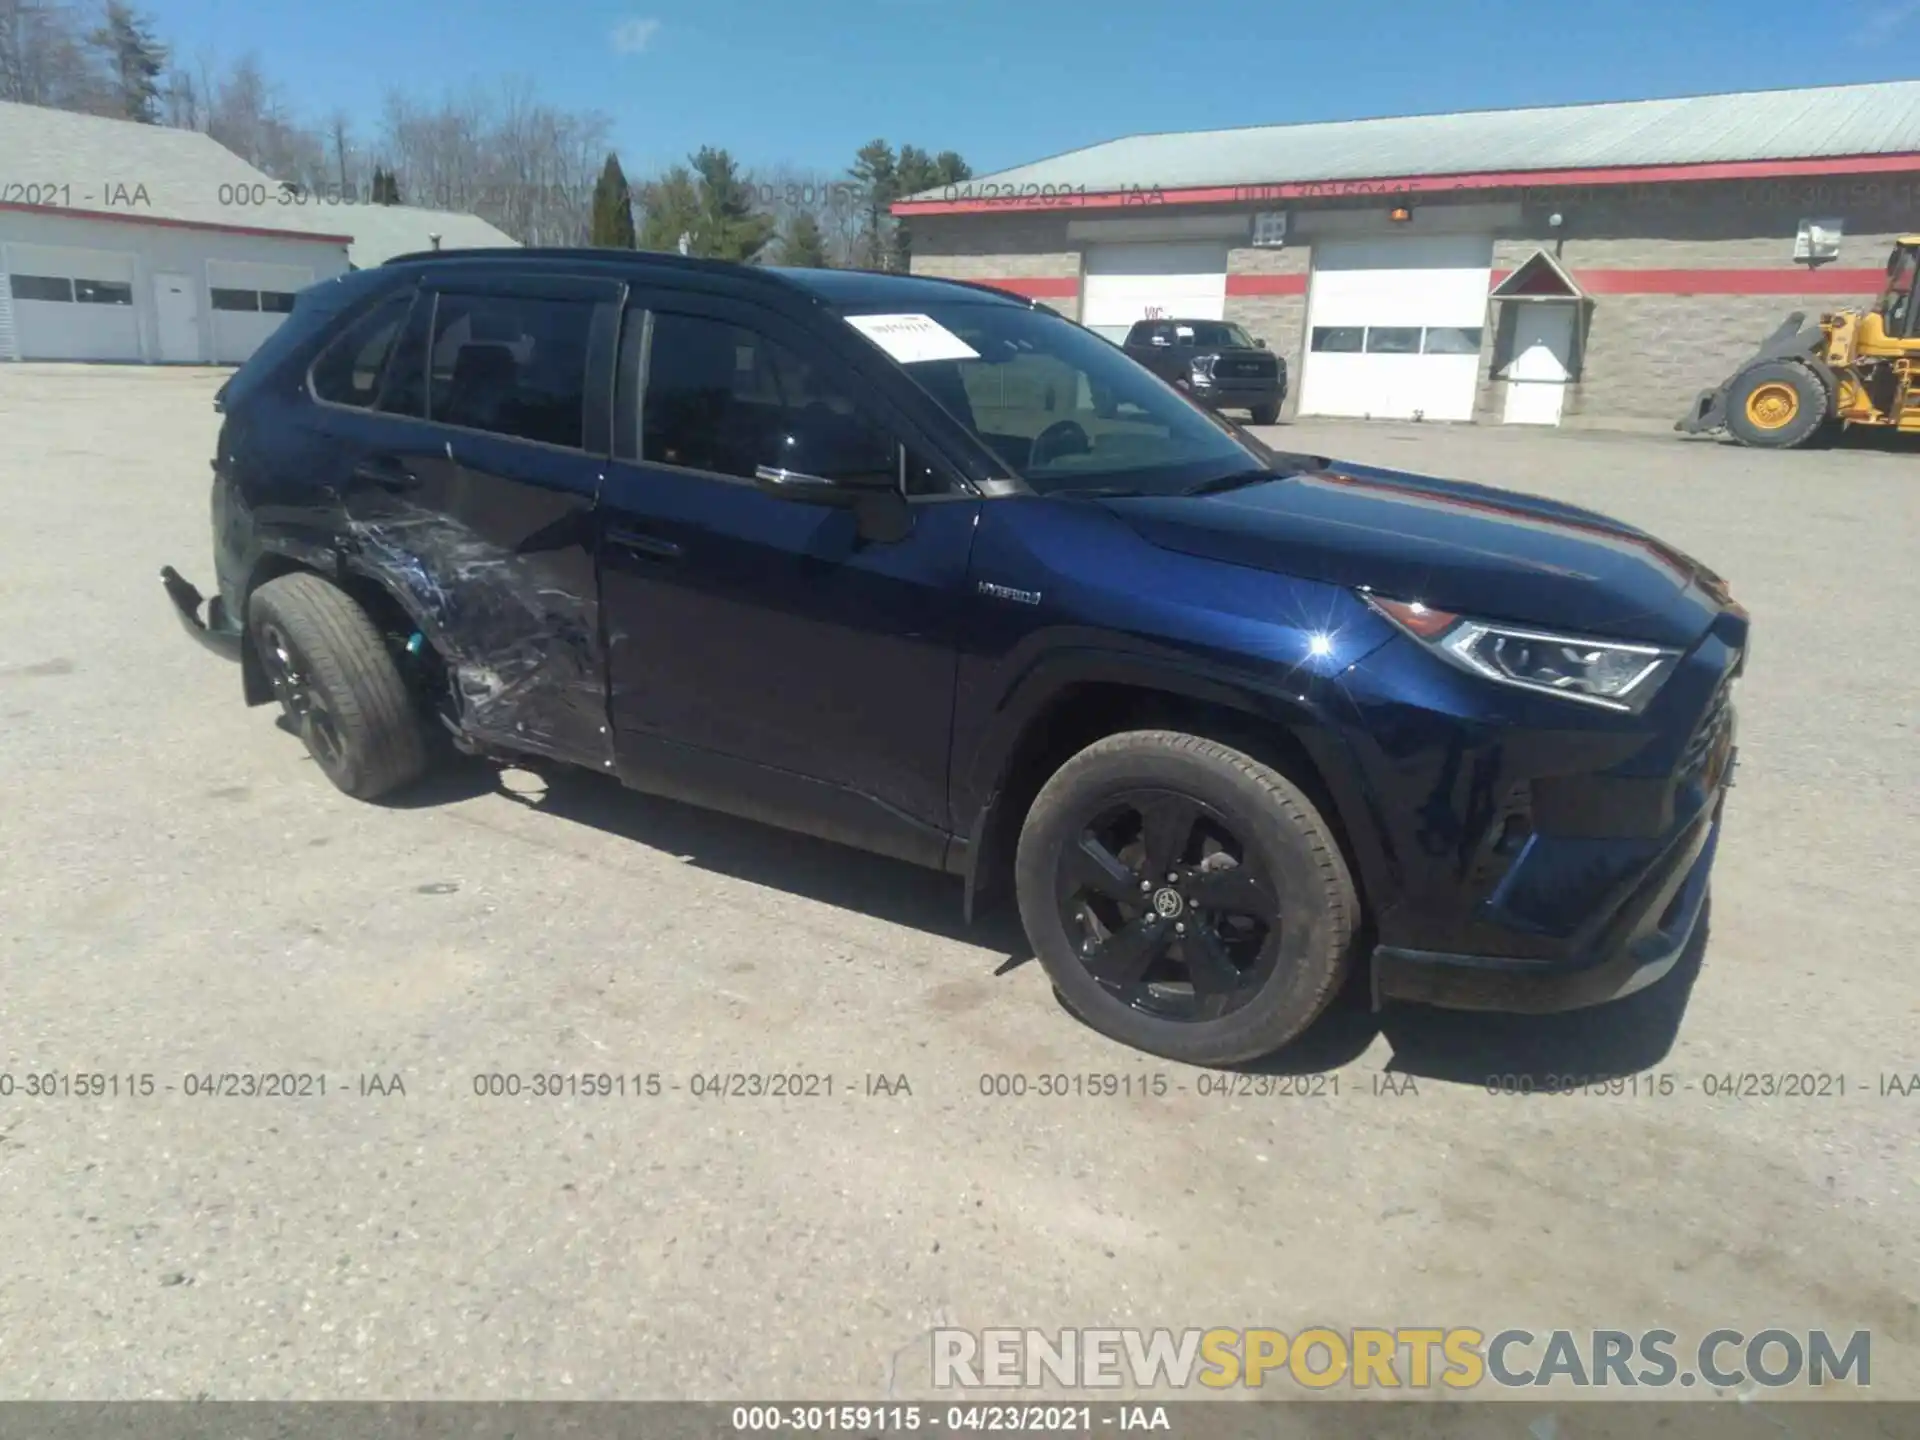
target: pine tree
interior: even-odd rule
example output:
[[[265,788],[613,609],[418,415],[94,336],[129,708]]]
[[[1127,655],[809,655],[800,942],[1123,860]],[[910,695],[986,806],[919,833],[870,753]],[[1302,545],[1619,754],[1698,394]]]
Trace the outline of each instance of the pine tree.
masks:
[[[698,223],[700,208],[699,190],[692,173],[684,166],[675,166],[659,179],[644,186],[640,194],[643,219],[638,235],[638,248],[669,253],[677,250],[680,237],[684,234],[691,235]]]
[[[105,54],[115,104],[125,118],[147,124],[160,123],[161,77],[166,71],[170,51],[154,37],[150,21],[120,0],[107,0],[100,25],[86,37],[89,45]]]
[[[700,211],[693,233],[693,254],[745,263],[754,262],[773,237],[776,225],[772,217],[755,209],[751,188],[738,174],[736,163],[726,150],[704,147],[690,159],[699,181]]]
[[[800,211],[793,215],[781,240],[781,264],[788,266],[811,268],[827,268],[830,264],[825,235],[815,215],[808,211]]]
[[[887,269],[891,250],[892,220],[890,206],[899,194],[896,156],[891,145],[883,139],[876,139],[858,151],[850,175],[860,188],[864,212],[860,256],[861,264],[874,269]]]
[[[616,156],[609,153],[593,194],[590,242],[595,247],[633,249],[637,243],[633,220],[630,187]]]

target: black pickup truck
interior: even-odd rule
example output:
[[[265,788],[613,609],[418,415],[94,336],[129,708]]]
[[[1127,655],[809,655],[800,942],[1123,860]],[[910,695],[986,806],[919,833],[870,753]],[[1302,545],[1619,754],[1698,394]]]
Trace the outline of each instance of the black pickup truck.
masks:
[[[1212,409],[1239,409],[1249,411],[1254,424],[1273,424],[1287,395],[1286,364],[1238,325],[1218,320],[1176,319],[1143,320],[1134,324],[1123,345],[1127,355]]]

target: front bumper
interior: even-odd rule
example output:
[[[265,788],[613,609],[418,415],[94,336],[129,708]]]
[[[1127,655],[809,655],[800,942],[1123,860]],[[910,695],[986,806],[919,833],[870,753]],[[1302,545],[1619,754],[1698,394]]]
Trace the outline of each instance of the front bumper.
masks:
[[[217,595],[208,600],[172,566],[166,566],[160,571],[163,586],[184,629],[200,644],[229,660],[238,661],[243,659],[244,637],[242,631],[229,615],[223,599]],[[203,602],[206,607],[205,619],[200,613]]]
[[[1454,1009],[1541,1013],[1578,1009],[1619,999],[1653,985],[1672,971],[1693,941],[1708,901],[1711,871],[1721,828],[1721,803],[1717,803],[1656,864],[1589,954],[1572,963],[1531,961],[1381,947],[1374,954],[1373,979],[1375,1007],[1390,999]]]
[[[1212,409],[1240,409],[1271,405],[1278,407],[1285,401],[1286,387],[1283,381],[1273,377],[1253,378],[1217,378],[1212,385],[1192,385],[1190,392],[1198,401]]]

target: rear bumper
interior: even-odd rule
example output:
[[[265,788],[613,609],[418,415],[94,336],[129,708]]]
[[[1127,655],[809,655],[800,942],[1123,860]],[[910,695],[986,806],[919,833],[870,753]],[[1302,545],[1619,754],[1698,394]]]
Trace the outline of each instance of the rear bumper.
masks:
[[[200,591],[169,565],[160,571],[163,586],[183,627],[198,643],[229,660],[241,661],[243,649],[243,634],[238,625],[233,622],[220,595],[206,601]],[[206,609],[205,619],[200,612],[204,602]]]
[[[1721,824],[1722,799],[1677,839],[1647,875],[1589,954],[1562,962],[1533,961],[1380,947],[1374,954],[1374,1004],[1393,999],[1454,1009],[1541,1013],[1578,1009],[1623,998],[1658,982],[1674,968],[1692,942],[1705,910]]]

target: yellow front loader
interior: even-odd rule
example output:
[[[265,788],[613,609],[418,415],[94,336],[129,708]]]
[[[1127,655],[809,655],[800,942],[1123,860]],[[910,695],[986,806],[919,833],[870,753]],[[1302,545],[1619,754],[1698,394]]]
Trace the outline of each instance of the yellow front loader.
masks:
[[[1886,286],[1871,310],[1832,311],[1811,325],[1797,312],[1723,386],[1703,393],[1675,428],[1688,434],[1724,429],[1744,444],[1781,449],[1805,444],[1830,425],[1867,425],[1920,434],[1920,306],[1915,303],[1916,271],[1920,269],[1920,234],[1899,237],[1888,261]]]

